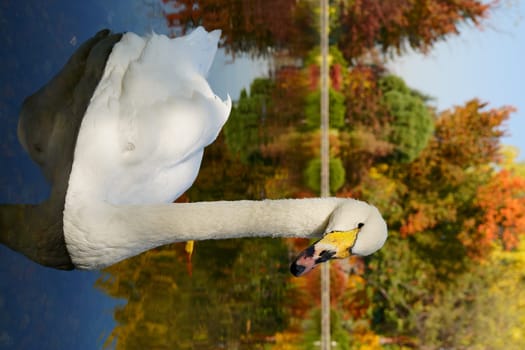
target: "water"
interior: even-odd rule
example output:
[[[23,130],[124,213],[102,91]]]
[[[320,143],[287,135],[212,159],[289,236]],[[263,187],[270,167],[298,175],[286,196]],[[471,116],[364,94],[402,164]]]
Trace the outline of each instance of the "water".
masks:
[[[286,263],[287,247],[284,243],[262,239],[199,243],[190,266],[180,244],[132,259],[104,272],[60,271],[42,267],[0,245],[0,349],[101,349],[106,342],[110,347],[127,348],[176,348],[255,348],[267,341],[267,337],[284,327],[287,321],[286,309],[282,306],[287,297],[285,283],[288,276]],[[28,1],[4,1],[0,6],[0,36],[2,43],[0,54],[0,203],[38,203],[48,197],[50,190],[39,168],[31,161],[18,142],[16,131],[20,105],[25,98],[51,79],[81,43],[102,28],[109,28],[113,31],[132,31],[142,34],[152,31],[168,32],[156,1],[95,1],[85,2],[32,0]],[[238,97],[241,89],[248,86],[254,77],[267,74],[268,64],[266,59],[254,59],[238,53],[234,64],[230,55],[220,51],[208,77],[213,88],[221,98],[229,93],[234,99]],[[261,261],[261,251],[269,257]]]

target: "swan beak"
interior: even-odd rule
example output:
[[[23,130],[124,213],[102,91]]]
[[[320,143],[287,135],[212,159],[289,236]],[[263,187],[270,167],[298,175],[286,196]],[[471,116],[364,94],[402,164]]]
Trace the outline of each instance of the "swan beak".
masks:
[[[357,228],[349,231],[335,231],[328,233],[321,239],[302,251],[292,263],[290,269],[291,273],[297,277],[304,275],[310,271],[319,264],[332,259],[341,259],[349,257],[358,235],[360,229]]]

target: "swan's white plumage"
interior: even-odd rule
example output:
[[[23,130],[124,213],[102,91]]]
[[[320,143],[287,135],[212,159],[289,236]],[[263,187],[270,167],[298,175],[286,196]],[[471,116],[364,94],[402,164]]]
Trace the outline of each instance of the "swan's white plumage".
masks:
[[[187,36],[173,39],[162,35],[152,34],[144,38],[129,32],[114,47],[108,59],[103,76],[93,95],[81,125],[75,150],[65,207],[65,232],[66,240],[74,261],[77,247],[92,238],[81,235],[93,235],[82,230],[81,234],[77,233],[80,218],[72,215],[80,209],[101,202],[115,205],[134,204],[169,203],[182,194],[194,181],[198,173],[204,147],[214,141],[227,118],[231,108],[231,98],[223,101],[213,93],[205,78],[214,59],[221,31],[207,32],[200,27]]]
[[[68,192],[73,192],[115,204],[141,204],[171,202],[192,184],[198,172],[203,148],[215,140],[229,113],[231,106],[230,100],[222,101],[214,95],[205,78],[216,51],[220,32],[206,33],[201,27],[189,35],[175,40],[156,33],[144,38],[131,33],[125,34],[120,42],[116,44],[107,62],[104,75],[92,98],[79,132]]]
[[[387,238],[387,226],[379,211],[375,206],[369,205],[363,205],[364,203],[357,201],[353,201],[346,205],[338,207],[333,213],[330,222],[326,228],[326,232],[341,231],[346,231],[350,228],[358,228],[360,223],[364,224],[358,235],[351,253],[363,256],[369,255],[381,248],[384,244]]]

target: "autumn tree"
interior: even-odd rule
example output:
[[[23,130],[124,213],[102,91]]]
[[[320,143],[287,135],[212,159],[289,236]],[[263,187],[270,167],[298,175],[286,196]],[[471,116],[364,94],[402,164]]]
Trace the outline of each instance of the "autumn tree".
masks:
[[[408,163],[414,160],[426,146],[432,134],[434,125],[434,114],[428,103],[429,98],[411,88],[399,77],[388,73],[384,67],[360,65],[352,68],[346,77],[345,94],[347,110],[341,152],[345,168],[349,170],[347,174],[347,187],[355,187],[370,174],[372,166],[378,162],[389,163],[403,162]]]
[[[353,62],[365,53],[378,47],[384,52],[392,51],[403,52],[407,47],[426,52],[438,41],[459,33],[460,26],[465,23],[479,26],[494,4],[475,0],[462,0],[451,3],[443,0],[410,1],[406,0],[384,1],[375,0],[371,1],[359,0],[355,1],[332,1],[331,44],[337,44],[347,59]],[[224,38],[223,45],[232,52],[250,52],[266,54],[269,46],[275,49],[287,49],[297,55],[304,55],[318,43],[317,3],[313,1],[273,1],[190,0],[162,0],[166,9],[164,15],[168,26],[183,34],[200,24],[207,29],[222,29]]]
[[[478,229],[468,236],[464,235],[461,237],[466,245],[474,252],[485,252],[491,249],[494,243],[498,243],[506,250],[514,249],[519,244],[521,236],[525,235],[525,177],[520,174],[517,166],[506,165],[510,167],[501,169],[486,183],[480,187],[477,193],[476,203],[479,208],[482,215],[477,217]]]
[[[357,0],[353,1],[336,1],[338,9],[340,29],[333,32],[335,37],[331,40],[338,43],[340,49],[349,61],[353,61],[368,51],[377,47],[384,52],[394,52],[401,53],[410,48],[424,52],[428,52],[435,43],[450,36],[459,34],[461,25],[470,24],[479,26],[496,2],[486,2],[478,0],[461,0],[452,2],[441,0],[424,0],[420,1],[400,0],[389,1],[373,0]]]
[[[358,65],[349,69],[345,77],[345,88],[343,92],[345,96],[345,104],[346,108],[345,121],[347,123],[346,132],[341,134],[341,156],[346,170],[346,187],[350,190],[356,187],[369,174],[371,166],[379,160],[391,154],[394,146],[387,140],[390,130],[391,117],[386,104],[382,103],[383,93],[378,82],[386,71],[384,67],[376,65]]]
[[[485,262],[473,266],[469,272],[453,282],[442,295],[436,296],[439,307],[430,308],[425,311],[423,320],[419,332],[419,337],[428,349],[453,348],[463,347],[481,349],[521,349],[525,341],[525,333],[522,328],[525,321],[525,311],[523,307],[525,303],[525,241],[523,241],[512,251],[506,251],[500,247],[496,248]]]
[[[106,343],[110,347],[118,349],[142,349],[146,348],[169,349],[214,349],[221,347],[243,349],[254,349],[268,342],[268,337],[285,329],[289,321],[288,299],[294,297],[286,281],[290,278],[287,263],[282,261],[282,257],[287,255],[287,247],[283,240],[261,239],[246,239],[200,242],[193,258],[193,272],[191,276],[186,271],[182,245],[174,245],[155,249],[107,268],[97,282],[97,287],[111,296],[125,300],[125,304],[118,306],[114,312],[116,325]]]
[[[254,1],[250,0],[235,1],[229,0],[163,0],[168,10],[164,13],[168,26],[176,29],[182,34],[200,25],[208,30],[221,29],[223,37],[222,45],[230,52],[247,52],[257,54],[268,54],[268,48],[281,49],[285,48],[298,53],[304,53],[313,47],[318,39],[316,32],[311,29],[312,13],[310,3],[287,0]]]
[[[300,123],[305,119],[304,112],[304,108],[305,98],[308,93],[308,77],[299,66],[282,65],[275,73],[273,78],[274,82],[274,88],[271,97],[273,111],[278,117],[267,125],[272,132],[279,129],[282,131],[290,127],[294,127]]]
[[[386,247],[376,255],[370,264],[369,287],[375,290],[377,298],[373,309],[377,330],[385,334],[395,334],[416,335],[420,317],[428,307],[437,307],[436,298],[469,269],[472,256],[486,256],[487,251],[479,250],[477,219],[483,215],[479,207],[478,197],[479,189],[489,183],[493,175],[492,167],[499,158],[499,142],[503,134],[502,123],[508,118],[513,108],[486,109],[486,104],[473,100],[443,112],[436,118],[435,131],[427,146],[415,160],[408,164],[393,164],[389,166],[374,166],[372,174],[362,183],[362,194],[379,206],[388,220],[391,235]],[[474,244],[466,244],[469,237]]]
[[[486,182],[490,175],[491,171],[490,165],[498,161],[499,157],[499,142],[504,133],[501,125],[509,116],[513,109],[506,107],[498,109],[485,110],[486,104],[476,100],[468,101],[464,106],[459,106],[441,113],[436,121],[435,132],[427,147],[418,159],[408,165],[405,171],[397,173],[403,175],[403,182],[410,185],[407,194],[413,198],[407,198],[410,208],[408,218],[401,223],[400,232],[404,235],[409,235],[435,227],[440,221],[461,222],[470,216],[469,212],[475,198],[478,187]],[[430,199],[438,201],[429,206],[422,205],[417,203],[429,202]]]

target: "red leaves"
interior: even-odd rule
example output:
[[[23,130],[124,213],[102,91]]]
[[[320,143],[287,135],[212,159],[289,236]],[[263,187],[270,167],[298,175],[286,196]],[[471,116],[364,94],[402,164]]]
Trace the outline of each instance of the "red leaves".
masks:
[[[419,1],[401,0],[386,1],[376,0],[357,0],[349,2],[340,2],[340,21],[343,29],[339,43],[340,48],[348,59],[357,58],[365,52],[378,46],[385,52],[392,50],[399,52],[404,51],[407,47],[426,52],[438,41],[444,39],[447,35],[459,33],[459,25],[464,22],[468,22],[478,25],[482,19],[486,18],[489,10],[493,4],[475,0],[460,0],[456,1],[428,0]]]
[[[282,47],[293,48],[311,48],[311,44],[304,42],[312,40],[305,38],[303,29],[297,19],[297,2],[293,0],[244,0],[240,1],[222,0],[163,0],[163,2],[170,5],[175,11],[168,11],[164,13],[168,26],[177,30],[184,34],[189,29],[201,25],[208,30],[222,29],[223,39],[221,44],[234,53],[241,51],[247,52],[266,53],[268,47],[278,48]]]

